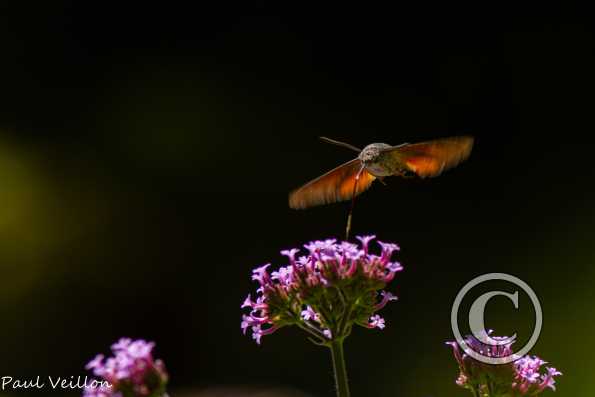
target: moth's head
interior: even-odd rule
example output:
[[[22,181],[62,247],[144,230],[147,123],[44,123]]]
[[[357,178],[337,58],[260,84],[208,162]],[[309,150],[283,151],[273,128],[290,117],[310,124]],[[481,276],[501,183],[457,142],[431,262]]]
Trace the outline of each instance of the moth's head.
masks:
[[[383,143],[374,143],[365,147],[360,153],[358,157],[364,163],[372,163],[377,161],[383,151],[391,146]]]

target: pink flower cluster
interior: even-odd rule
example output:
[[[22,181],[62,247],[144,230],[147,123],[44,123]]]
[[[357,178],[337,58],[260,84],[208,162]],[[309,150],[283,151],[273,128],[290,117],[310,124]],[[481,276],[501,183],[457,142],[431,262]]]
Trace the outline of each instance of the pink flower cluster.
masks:
[[[527,355],[507,364],[487,364],[478,361],[461,351],[457,342],[451,341],[446,343],[452,347],[454,355],[459,365],[460,373],[456,381],[457,385],[470,390],[477,395],[502,396],[513,397],[538,395],[547,388],[555,389],[555,382],[554,377],[563,374],[555,368],[544,366],[546,362],[536,356]],[[513,342],[496,345],[484,344],[473,336],[467,336],[464,341],[472,350],[488,357],[508,357],[514,354],[511,347]],[[507,337],[489,336],[493,339],[500,341],[508,340]],[[491,335],[491,329],[487,335]]]
[[[541,372],[541,367],[548,363],[537,357],[527,355],[514,362],[515,372],[515,379],[513,384],[513,388],[519,391],[521,395],[534,395],[542,391],[546,388],[550,388],[555,391],[555,382],[554,377],[563,374],[555,368],[545,366],[545,372]]]
[[[269,273],[270,263],[253,270],[252,279],[260,284],[254,299],[250,294],[240,307],[250,309],[249,314],[243,314],[241,325],[244,334],[249,328],[255,341],[259,344],[262,336],[269,334],[286,325],[296,325],[308,332],[317,342],[322,344],[334,338],[341,338],[349,334],[353,323],[368,328],[385,328],[385,319],[374,313],[396,298],[389,292],[381,290],[403,269],[400,263],[391,260],[392,254],[400,249],[396,244],[379,242],[380,250],[378,255],[370,253],[370,243],[376,236],[364,236],[359,238],[361,246],[344,241],[339,243],[334,239],[315,241],[304,245],[309,254],[300,256],[299,249],[283,250],[281,254],[288,257],[289,264]]]
[[[100,387],[87,387],[84,392],[84,397],[162,397],[165,393],[165,388],[168,376],[162,361],[153,359],[152,354],[154,343],[141,340],[134,340],[127,338],[122,338],[110,347],[114,356],[106,358],[101,353],[88,363],[85,368],[92,371],[94,375],[104,381],[98,383]]]

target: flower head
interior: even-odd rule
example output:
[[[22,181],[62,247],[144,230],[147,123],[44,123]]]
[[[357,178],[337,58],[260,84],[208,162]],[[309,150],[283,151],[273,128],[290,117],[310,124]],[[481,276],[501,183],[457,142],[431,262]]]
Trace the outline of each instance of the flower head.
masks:
[[[383,329],[385,325],[384,319],[374,314],[389,302],[398,299],[391,293],[383,290],[386,286],[403,267],[397,262],[391,261],[394,252],[400,250],[396,244],[379,242],[380,252],[376,255],[371,253],[371,243],[375,236],[356,237],[361,242],[361,246],[348,242],[337,242],[336,238],[305,243],[306,255],[300,255],[300,249],[281,250],[281,254],[287,257],[289,264],[269,272],[270,263],[253,270],[252,279],[259,284],[255,297],[249,294],[240,307],[249,309],[242,317],[241,328],[245,334],[249,329],[255,342],[260,343],[262,336],[272,333],[283,326],[296,325],[310,334],[316,342],[324,344],[335,338],[343,338],[350,333],[353,325],[359,325],[363,327]]]
[[[453,341],[446,344],[452,346],[454,355],[459,365],[460,373],[456,383],[460,386],[468,389],[477,395],[504,396],[510,397],[533,396],[541,393],[547,388],[555,389],[555,376],[562,375],[559,371],[552,367],[543,366],[547,363],[537,356],[528,356],[518,357],[515,361],[505,364],[487,364],[478,361],[460,350],[458,343]],[[486,335],[502,344],[495,345],[483,343],[473,336],[467,336],[464,341],[471,349],[487,357],[507,357],[514,354],[511,347],[513,341],[506,337],[491,336],[491,331]]]
[[[84,391],[84,397],[120,397],[124,396],[145,397],[160,397],[165,394],[165,388],[168,376],[162,361],[153,359],[152,354],[154,343],[141,340],[134,340],[127,338],[122,338],[111,346],[113,356],[106,358],[102,354],[98,355],[85,366],[86,370],[91,370],[99,380],[95,379]]]

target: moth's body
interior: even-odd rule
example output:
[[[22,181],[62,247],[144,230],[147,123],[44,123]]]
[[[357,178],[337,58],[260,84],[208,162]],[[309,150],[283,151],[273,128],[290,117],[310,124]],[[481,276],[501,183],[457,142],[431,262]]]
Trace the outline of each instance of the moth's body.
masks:
[[[394,175],[405,175],[406,170],[397,157],[387,154],[387,150],[392,148],[392,146],[385,143],[374,143],[365,147],[360,153],[358,157],[365,167],[365,170],[378,178],[381,178]]]
[[[473,145],[473,137],[462,136],[441,139],[413,144],[406,143],[395,146],[384,143],[373,143],[367,146],[362,150],[351,145],[326,138],[320,138],[326,141],[359,152],[357,157],[317,178],[290,193],[289,198],[289,204],[291,208],[300,209],[351,199],[366,190],[376,178],[383,182],[384,177],[395,176],[407,177],[416,175],[422,178],[438,176],[444,171],[457,165],[468,157]]]

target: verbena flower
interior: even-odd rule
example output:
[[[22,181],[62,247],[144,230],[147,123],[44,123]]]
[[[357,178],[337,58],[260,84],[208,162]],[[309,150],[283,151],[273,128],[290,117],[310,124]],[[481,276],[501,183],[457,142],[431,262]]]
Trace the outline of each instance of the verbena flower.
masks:
[[[100,353],[84,367],[100,379],[94,381],[92,386],[86,387],[84,391],[84,397],[161,397],[166,395],[165,390],[168,379],[168,375],[162,360],[153,360],[152,353],[154,343],[141,340],[132,340],[128,338],[122,338],[111,346],[113,356],[107,358]]]
[[[315,343],[328,345],[332,340],[341,340],[350,334],[353,324],[364,327],[383,329],[386,321],[376,313],[390,301],[398,299],[391,293],[383,290],[386,286],[403,267],[399,262],[392,261],[393,252],[400,250],[397,244],[378,242],[380,249],[377,254],[371,253],[370,244],[375,236],[357,237],[360,242],[359,246],[346,241],[338,242],[334,239],[314,241],[304,245],[307,255],[300,255],[300,249],[284,250],[280,253],[288,258],[289,265],[270,271],[270,264],[266,264],[253,270],[252,278],[259,286],[254,297],[250,293],[240,307],[249,309],[248,313],[242,316],[241,328],[245,334],[249,329],[255,342],[260,343],[263,336],[270,334],[284,326],[295,325],[308,332]]]
[[[508,364],[489,364],[477,361],[462,351],[456,342],[452,341],[446,343],[452,347],[454,355],[459,365],[460,373],[456,382],[459,386],[469,389],[478,397],[504,397],[533,396],[539,394],[548,388],[555,390],[555,376],[561,375],[560,371],[552,367],[545,366],[546,362],[536,356],[523,356]],[[483,343],[473,336],[466,336],[465,341],[471,349],[487,357],[507,357],[513,355],[511,346],[513,342],[495,346]],[[490,336],[491,338],[502,341],[509,338],[503,337]]]

